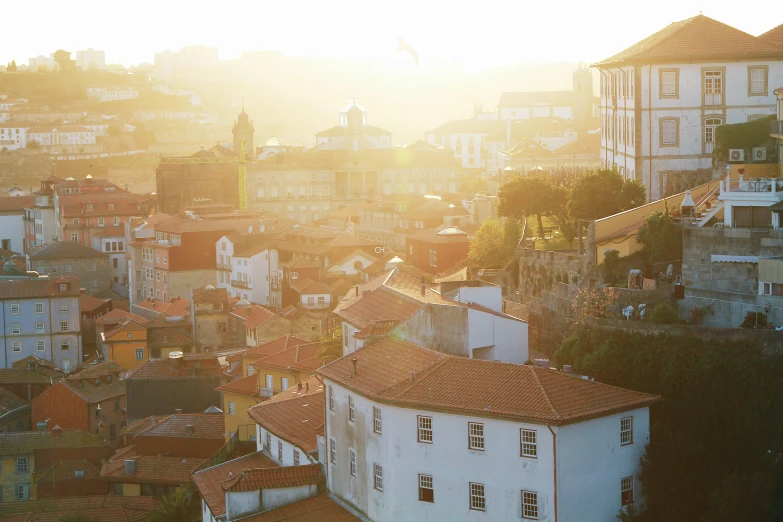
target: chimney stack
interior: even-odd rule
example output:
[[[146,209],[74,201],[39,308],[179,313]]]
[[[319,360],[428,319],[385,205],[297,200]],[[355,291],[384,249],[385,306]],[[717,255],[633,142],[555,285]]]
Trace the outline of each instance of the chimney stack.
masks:
[[[309,382],[306,382],[305,385],[305,390],[308,391],[309,391]]]
[[[357,298],[359,295],[359,286],[357,285],[353,288],[355,288],[355,294]]]
[[[409,374],[409,382],[412,383],[414,382],[415,378],[415,373],[414,371],[410,371]]]
[[[420,288],[421,296],[424,297],[426,296],[426,286],[423,282],[420,286]]]
[[[299,391],[301,391],[303,387],[302,384],[301,380],[300,382],[297,383],[297,387]]]
[[[176,408],[178,409],[175,409],[175,414],[182,414],[183,412],[184,411],[180,408]]]
[[[185,426],[186,432],[190,435],[192,435],[194,432],[194,426],[191,424],[189,424]]]
[[[358,360],[355,356],[351,360],[353,364],[353,374],[355,375],[357,374],[357,370]]]

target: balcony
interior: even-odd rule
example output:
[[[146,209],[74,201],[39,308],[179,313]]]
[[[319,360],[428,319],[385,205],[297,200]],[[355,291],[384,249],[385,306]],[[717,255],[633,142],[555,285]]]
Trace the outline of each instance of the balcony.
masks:
[[[273,397],[274,393],[273,388],[259,387],[258,390],[258,394],[260,397],[269,398]]]
[[[783,140],[783,121],[779,120],[770,121],[769,133],[771,137],[778,139]]]
[[[222,271],[231,271],[231,264],[219,263],[220,262],[216,263],[216,269]]]
[[[231,280],[231,285],[236,288],[250,289],[250,285],[247,281]]]

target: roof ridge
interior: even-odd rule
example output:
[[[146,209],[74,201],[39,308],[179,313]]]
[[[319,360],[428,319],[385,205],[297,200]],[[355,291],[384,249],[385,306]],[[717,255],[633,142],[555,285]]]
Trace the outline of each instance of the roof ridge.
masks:
[[[537,374],[536,367],[530,365],[530,370],[537,385],[545,399],[546,403],[552,412],[556,420],[560,420],[561,416],[557,410],[554,407],[546,391],[546,389],[543,385]]]
[[[424,350],[429,350],[442,356],[440,360],[435,361],[434,363],[419,371],[414,373],[414,381],[400,387],[400,388],[395,395],[384,395],[385,397],[392,398],[401,395],[410,389],[420,384],[422,379],[426,379],[429,375],[442,366],[456,357],[446,353],[414,345],[418,348]],[[389,390],[400,385],[400,383],[395,383],[376,393],[376,395],[384,394]],[[401,340],[399,342],[407,342]]]

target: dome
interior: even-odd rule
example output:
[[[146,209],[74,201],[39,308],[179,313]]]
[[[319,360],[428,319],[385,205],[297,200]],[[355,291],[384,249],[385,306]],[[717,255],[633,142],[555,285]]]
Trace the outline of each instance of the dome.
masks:
[[[272,136],[266,140],[264,144],[264,146],[273,147],[280,146],[282,145],[279,139],[274,136]]]

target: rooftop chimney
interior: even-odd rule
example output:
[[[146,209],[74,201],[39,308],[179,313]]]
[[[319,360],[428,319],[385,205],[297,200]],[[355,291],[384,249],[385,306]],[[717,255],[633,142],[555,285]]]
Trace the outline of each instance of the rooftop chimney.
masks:
[[[176,408],[178,409],[175,409],[175,414],[182,414],[183,412],[184,411],[180,408]]]
[[[421,294],[422,297],[426,296],[426,286],[423,282],[420,286],[420,290]]]
[[[353,288],[355,288],[355,294],[357,298],[359,295],[359,286],[357,285]]]
[[[308,391],[309,391],[309,382],[306,382],[305,385],[305,390]]]
[[[124,461],[124,468],[125,474],[131,475],[135,474],[136,468],[136,462],[137,461],[130,459]]]
[[[410,371],[409,374],[409,382],[412,383],[414,382],[415,378],[415,373],[414,371]]]
[[[52,429],[52,433],[55,435],[60,435],[62,430],[61,429],[59,425],[55,425]]]
[[[189,424],[185,426],[186,432],[191,435],[194,433],[194,426],[191,424]]]
[[[355,356],[351,359],[353,366],[353,374],[355,375],[357,374],[357,370],[358,360]]]

